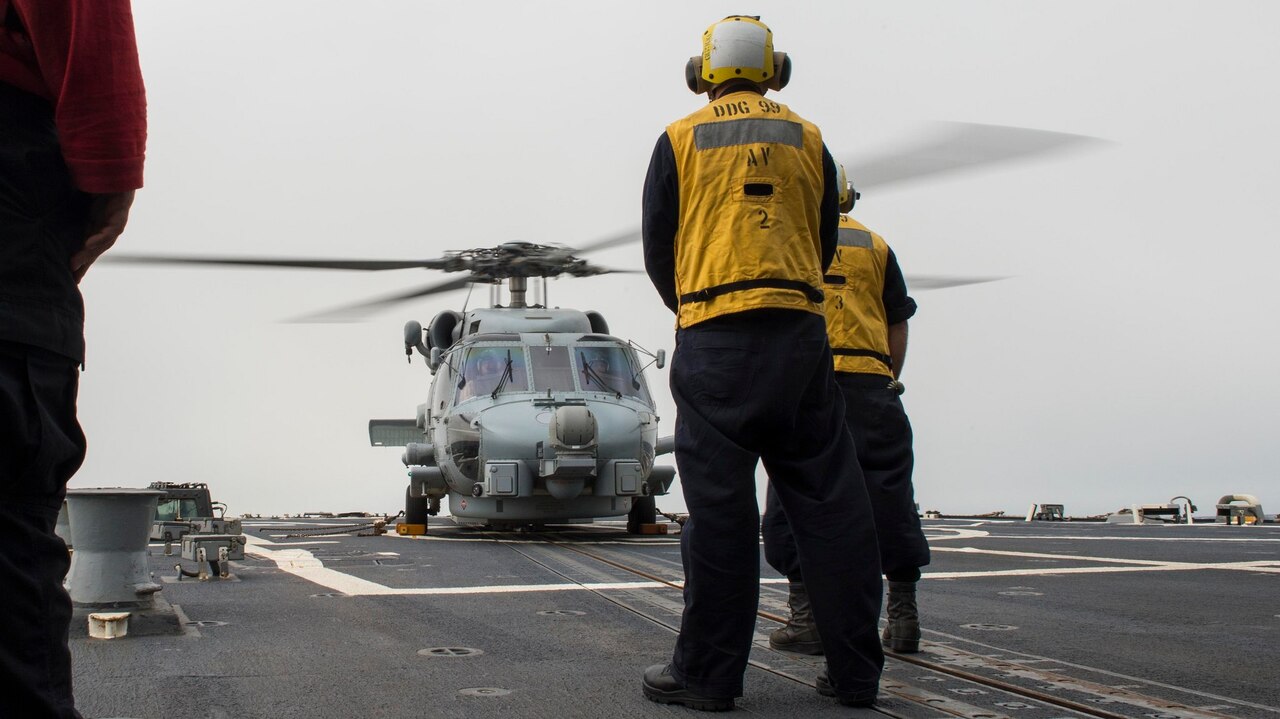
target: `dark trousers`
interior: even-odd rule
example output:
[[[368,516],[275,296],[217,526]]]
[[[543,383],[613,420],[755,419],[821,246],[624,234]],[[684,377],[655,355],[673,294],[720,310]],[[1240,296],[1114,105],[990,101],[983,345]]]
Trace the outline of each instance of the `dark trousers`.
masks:
[[[889,378],[880,374],[836,373],[836,380],[845,401],[847,425],[852,436],[873,508],[882,568],[890,581],[915,581],[920,577],[919,568],[930,562],[929,550],[915,506],[912,473],[913,467],[912,430],[899,395],[887,388]],[[800,564],[786,513],[771,483],[767,497],[763,528],[765,555],[770,566],[794,581],[803,581]]]
[[[670,382],[677,409],[675,455],[689,516],[680,536],[685,576],[683,623],[673,656],[673,676],[695,692],[718,697],[740,696],[754,630],[759,593],[759,512],[755,492],[755,467],[762,461],[792,522],[798,560],[806,577],[834,686],[842,698],[863,699],[875,696],[884,660],[877,633],[882,587],[871,509],[835,385],[824,320],[817,314],[786,310],[756,310],[714,319],[678,331]]]
[[[68,480],[80,465],[85,454],[85,440],[75,416],[79,372],[74,360],[39,348],[0,341],[0,615],[6,624],[0,634],[0,717],[77,717],[72,696],[68,627],[72,612],[70,599],[62,584],[70,564],[67,547],[54,530]]]
[[[0,614],[5,624],[0,631],[0,716],[33,719],[79,717],[73,706],[68,631],[72,603],[61,585],[70,564],[66,547],[54,530],[67,482],[84,458],[85,441],[76,418],[77,368],[84,355],[82,298],[70,269],[70,257],[84,242],[89,197],[74,188],[61,153],[50,104],[41,99],[0,82]]]

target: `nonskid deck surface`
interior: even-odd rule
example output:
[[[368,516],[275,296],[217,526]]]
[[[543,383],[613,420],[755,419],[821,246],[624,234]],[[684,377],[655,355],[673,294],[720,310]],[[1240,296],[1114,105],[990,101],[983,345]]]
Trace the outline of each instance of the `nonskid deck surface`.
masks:
[[[77,701],[85,717],[388,717],[619,717],[694,716],[688,709],[652,704],[638,690],[643,667],[669,658],[682,607],[678,536],[632,537],[611,523],[538,532],[488,532],[436,521],[425,538],[316,533],[317,526],[339,531],[360,520],[264,519],[245,521],[249,558],[231,564],[231,580],[176,580],[178,560],[153,544],[148,561],[183,626],[181,633],[95,641],[74,625],[72,643]],[[1280,659],[1280,526],[1145,526],[1043,522],[925,521],[934,557],[919,588],[926,651],[909,657],[889,657],[877,709],[851,710],[817,695],[812,685],[822,659],[775,652],[766,643],[777,622],[761,617],[739,713],[764,717],[883,715],[906,717],[1280,717]],[[762,564],[761,613],[785,617],[786,582]]]

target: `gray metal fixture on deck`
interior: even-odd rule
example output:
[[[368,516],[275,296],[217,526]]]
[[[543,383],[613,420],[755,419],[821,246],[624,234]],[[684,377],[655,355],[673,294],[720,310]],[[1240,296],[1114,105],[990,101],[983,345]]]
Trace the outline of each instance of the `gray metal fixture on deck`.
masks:
[[[67,500],[74,550],[66,584],[74,605],[85,607],[151,607],[154,603],[153,594],[162,587],[151,581],[148,570],[148,538],[160,491],[148,489],[114,488],[68,489]]]
[[[1063,504],[1032,504],[1028,511],[1025,521],[1030,522],[1034,520],[1055,521],[1064,521],[1065,517]]]
[[[1223,495],[1218,501],[1217,506],[1216,522],[1220,523],[1241,525],[1250,524],[1262,524],[1265,520],[1265,515],[1258,499],[1252,495],[1244,494]]]

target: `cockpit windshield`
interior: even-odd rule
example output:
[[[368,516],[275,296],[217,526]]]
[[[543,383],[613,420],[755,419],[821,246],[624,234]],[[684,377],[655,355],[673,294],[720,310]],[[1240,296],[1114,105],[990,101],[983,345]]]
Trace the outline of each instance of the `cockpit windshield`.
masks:
[[[638,367],[633,364],[633,356],[629,348],[613,345],[584,345],[574,347],[574,365],[579,383],[584,391],[602,391],[624,396],[636,397],[645,401],[649,401]]]
[[[531,346],[531,352],[534,389],[541,392],[552,391],[575,391],[574,372],[568,347],[562,346],[549,346],[543,347]]]
[[[648,403],[652,402],[633,351],[629,346],[600,342],[583,343],[568,345],[504,345],[486,344],[469,348],[458,368],[459,375],[454,383],[457,393],[455,401],[460,402],[479,396],[498,396],[511,392],[535,391],[539,393],[558,392],[601,392],[623,397],[632,397]]]
[[[527,369],[523,346],[481,346],[471,348],[466,355],[458,385],[457,402],[481,395],[492,395],[499,391],[527,391],[529,387]]]

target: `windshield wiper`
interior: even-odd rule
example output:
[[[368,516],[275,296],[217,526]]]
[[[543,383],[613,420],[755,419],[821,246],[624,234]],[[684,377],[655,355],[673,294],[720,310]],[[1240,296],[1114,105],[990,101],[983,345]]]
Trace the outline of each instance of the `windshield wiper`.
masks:
[[[580,351],[579,354],[582,362],[583,372],[586,377],[593,380],[604,389],[614,393],[617,399],[621,399],[622,393],[618,390],[608,385],[599,374],[587,361],[584,354]]]
[[[502,390],[509,379],[513,378],[513,365],[510,350],[507,350],[507,356],[506,365],[498,384],[491,395],[491,399],[495,399]]]

